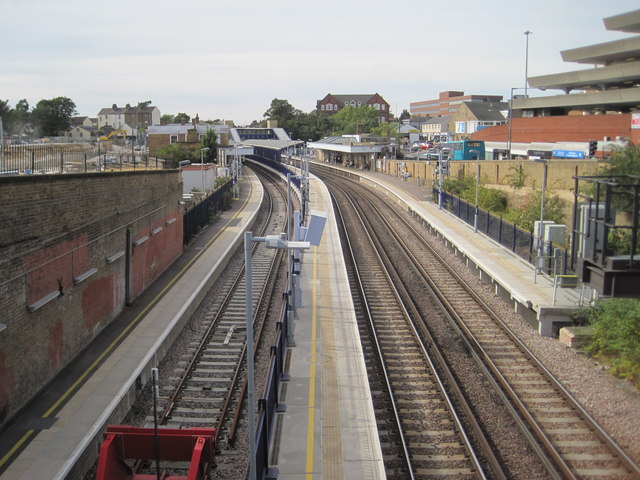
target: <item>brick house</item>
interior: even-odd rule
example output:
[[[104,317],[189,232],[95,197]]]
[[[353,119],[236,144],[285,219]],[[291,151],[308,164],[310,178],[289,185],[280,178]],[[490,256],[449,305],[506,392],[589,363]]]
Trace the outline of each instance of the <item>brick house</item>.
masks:
[[[87,142],[95,139],[97,130],[97,119],[93,118],[93,119],[85,116],[71,118],[71,129],[65,133],[65,137],[72,141]]]
[[[125,130],[128,136],[136,136],[141,129],[143,130],[153,125],[160,125],[160,110],[154,106],[148,106],[144,107],[140,106],[132,107],[129,103],[124,107],[119,107],[114,103],[111,108],[102,108],[98,114],[98,129],[105,127],[109,127],[115,130]]]
[[[322,99],[317,101],[316,110],[320,113],[331,115],[335,114],[343,108],[347,106],[359,107],[364,105],[369,106],[375,109],[379,112],[379,117],[380,123],[385,123],[389,121],[390,117],[390,105],[378,93],[372,94],[356,94],[352,95],[334,94],[329,93]]]
[[[195,123],[194,119],[194,123],[159,125],[153,125],[148,128],[147,142],[150,155],[154,156],[158,148],[173,144],[182,144],[187,148],[194,151],[200,148],[200,139],[208,130],[212,129],[216,130],[218,145],[223,146],[228,145],[230,127],[226,125],[214,125],[203,123]]]

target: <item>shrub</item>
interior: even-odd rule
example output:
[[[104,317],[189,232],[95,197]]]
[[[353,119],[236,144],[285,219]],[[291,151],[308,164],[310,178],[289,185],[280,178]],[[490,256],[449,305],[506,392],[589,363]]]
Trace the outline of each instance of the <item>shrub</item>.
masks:
[[[597,307],[588,310],[586,315],[593,328],[593,336],[586,348],[588,353],[611,365],[611,372],[615,375],[631,380],[636,384],[640,385],[640,299],[616,298],[600,302]]]

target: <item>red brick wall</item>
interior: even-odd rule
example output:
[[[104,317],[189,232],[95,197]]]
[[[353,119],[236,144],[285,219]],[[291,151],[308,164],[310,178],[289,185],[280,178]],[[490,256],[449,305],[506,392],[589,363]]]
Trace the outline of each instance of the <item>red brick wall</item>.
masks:
[[[0,322],[6,326],[0,333],[0,426],[37,392],[123,310],[128,289],[131,300],[139,294],[182,253],[182,214],[178,205],[182,191],[178,173],[170,170],[88,174],[0,177]],[[126,276],[127,254],[109,263],[105,260],[118,252],[127,251],[127,229],[132,231],[133,240],[147,234],[149,239],[138,247],[131,247],[132,282],[128,286]],[[59,292],[58,296],[35,310],[28,309],[51,292]],[[96,269],[92,275],[78,283],[78,276]],[[150,231],[162,226],[153,236]]]
[[[514,143],[571,141],[578,142],[586,142],[590,140],[602,141],[606,136],[613,140],[617,137],[625,137],[637,145],[640,141],[640,130],[631,130],[631,114],[617,114],[613,115],[565,116],[534,117],[530,118],[512,118],[511,139]],[[498,142],[507,142],[509,137],[509,125],[500,125],[481,130],[472,135],[473,139]]]

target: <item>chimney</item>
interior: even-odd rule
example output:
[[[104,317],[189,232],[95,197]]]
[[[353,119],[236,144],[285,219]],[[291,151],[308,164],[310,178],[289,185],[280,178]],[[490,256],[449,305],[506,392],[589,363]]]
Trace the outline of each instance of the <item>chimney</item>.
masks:
[[[112,106],[113,111],[114,110],[117,110],[117,104],[114,103]]]

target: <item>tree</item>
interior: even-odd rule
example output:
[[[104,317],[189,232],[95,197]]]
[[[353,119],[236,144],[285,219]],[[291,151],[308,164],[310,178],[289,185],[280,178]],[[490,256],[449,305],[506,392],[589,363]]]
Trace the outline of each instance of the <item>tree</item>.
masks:
[[[184,145],[178,144],[172,144],[170,145],[166,145],[161,147],[156,150],[156,156],[164,159],[168,161],[168,163],[177,166],[178,162],[185,160],[192,160],[194,155],[193,151],[186,149]]]
[[[185,113],[181,113],[183,112],[177,114],[174,118],[174,122],[177,123],[189,123],[191,119],[191,117]]]
[[[303,112],[296,109],[286,100],[274,98],[271,103],[270,108],[264,113],[263,117],[269,119],[273,119],[278,121],[279,126],[283,127],[292,121],[294,116],[299,115]]]
[[[365,105],[358,107],[348,106],[342,109],[332,117],[333,129],[333,133],[337,135],[364,133],[368,133],[379,124],[378,114],[375,109]]]
[[[16,105],[13,112],[14,122],[14,133],[19,134],[24,134],[28,130],[30,130],[31,114],[29,104],[26,99],[21,99]]]
[[[372,133],[381,137],[390,138],[396,138],[399,136],[398,132],[399,124],[395,122],[386,122],[381,124],[371,129],[371,133]]]
[[[600,172],[601,175],[640,175],[640,145],[629,143],[624,147],[615,148],[613,156],[609,162],[609,166],[603,168]]]
[[[175,123],[175,118],[173,115],[169,114],[164,114],[163,116],[162,114],[160,121],[161,125],[167,125],[173,123]]]
[[[214,129],[208,129],[205,134],[201,138],[201,148],[209,148],[208,151],[203,152],[203,156],[204,160],[208,163],[216,163],[217,157],[218,147],[217,134]]]
[[[12,127],[13,121],[13,114],[12,110],[9,105],[9,101],[7,99],[6,101],[0,100],[0,118],[2,118],[2,127],[5,132],[10,132]]]
[[[48,100],[40,100],[32,112],[33,121],[41,136],[58,136],[71,128],[71,117],[77,114],[75,103],[70,99],[66,97],[58,97]]]
[[[411,114],[405,109],[404,109],[401,114],[399,118],[399,119],[400,124],[403,120],[412,118],[411,117]]]
[[[142,102],[140,102],[138,103],[137,107],[141,108],[145,108],[151,105],[152,103],[152,101],[150,100]]]

